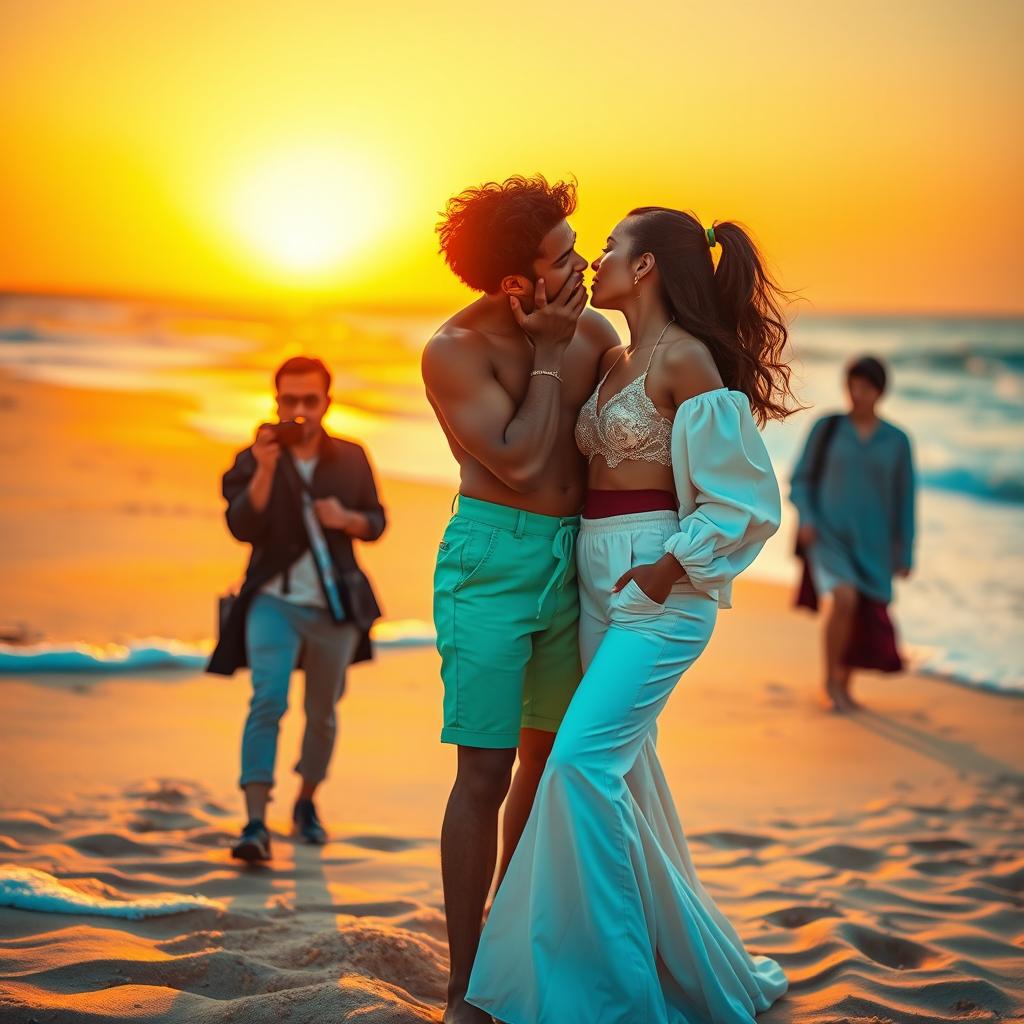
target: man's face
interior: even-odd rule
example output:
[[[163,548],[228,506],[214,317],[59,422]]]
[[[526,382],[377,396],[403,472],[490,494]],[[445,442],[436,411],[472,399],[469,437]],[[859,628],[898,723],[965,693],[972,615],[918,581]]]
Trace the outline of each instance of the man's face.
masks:
[[[543,237],[533,266],[534,280],[543,277],[547,296],[550,299],[557,295],[572,273],[581,273],[587,268],[587,261],[575,251],[576,233],[564,219]]]
[[[305,418],[305,439],[310,439],[319,431],[322,420],[330,404],[330,398],[326,390],[326,383],[322,374],[314,371],[304,373],[288,374],[281,377],[277,393],[277,412],[280,421],[288,421],[300,416]]]
[[[851,403],[854,412],[864,415],[873,412],[876,405],[881,396],[881,392],[867,379],[858,375],[853,375],[848,378],[847,385]]]
[[[549,231],[542,240],[532,267],[532,281],[519,274],[506,280],[504,290],[509,294],[516,294],[526,311],[532,310],[535,284],[540,277],[545,280],[545,291],[549,300],[555,297],[572,274],[586,269],[588,262],[575,251],[576,234],[565,219]]]

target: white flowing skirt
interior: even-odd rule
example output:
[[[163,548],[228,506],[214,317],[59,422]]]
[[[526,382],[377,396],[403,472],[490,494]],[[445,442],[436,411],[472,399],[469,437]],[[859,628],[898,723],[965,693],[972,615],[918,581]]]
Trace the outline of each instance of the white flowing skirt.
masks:
[[[673,512],[653,512],[583,521],[577,550],[581,596],[581,646],[585,673],[557,735],[526,829],[490,910],[471,978],[467,999],[505,1024],[746,1024],[787,991],[787,979],[776,961],[748,954],[734,929],[701,886],[655,748],[656,720],[678,680],[706,647],[716,619],[717,603],[682,581],[662,606],[647,597],[634,582],[613,596],[610,587],[629,568],[661,558],[665,539],[679,528]]]

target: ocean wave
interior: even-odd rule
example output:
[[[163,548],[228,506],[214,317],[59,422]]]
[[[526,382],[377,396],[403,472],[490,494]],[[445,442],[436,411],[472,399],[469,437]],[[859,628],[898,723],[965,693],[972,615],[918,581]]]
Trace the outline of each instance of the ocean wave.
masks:
[[[212,647],[212,641],[191,644],[167,639],[147,639],[128,644],[0,644],[0,675],[79,674],[102,674],[176,670],[204,670]],[[435,633],[432,625],[416,619],[378,621],[371,631],[371,636],[378,649],[393,649],[428,646],[435,642]]]
[[[1007,350],[1000,348],[979,347],[943,351],[939,350],[877,351],[873,353],[892,367],[986,378],[993,378],[1005,375],[1024,376],[1024,350]],[[862,344],[855,350],[847,343],[833,345],[806,344],[797,346],[799,358],[804,362],[827,363],[844,362],[858,351],[871,351],[869,346]]]
[[[29,911],[114,917],[136,920],[147,917],[175,914],[196,909],[224,909],[223,903],[201,896],[159,896],[118,899],[89,895],[64,884],[51,874],[37,869],[6,864],[0,866],[0,906]]]
[[[0,674],[76,674],[151,671],[204,668],[209,654],[209,645],[192,645],[170,641],[155,641],[151,643],[121,644],[70,644],[0,645]]]
[[[1024,476],[1001,470],[960,466],[952,466],[920,472],[920,481],[923,486],[931,489],[957,493],[979,499],[1007,504],[1024,504]],[[1024,473],[1022,466],[1018,473]]]
[[[973,655],[959,654],[955,651],[943,648],[908,645],[906,649],[909,664],[913,671],[928,677],[996,694],[1024,698],[1024,673],[1018,668],[1007,667],[1000,671],[993,670],[993,666],[980,667]]]
[[[45,332],[28,325],[5,328],[0,328],[0,341],[19,343],[26,343],[49,340],[49,335]]]

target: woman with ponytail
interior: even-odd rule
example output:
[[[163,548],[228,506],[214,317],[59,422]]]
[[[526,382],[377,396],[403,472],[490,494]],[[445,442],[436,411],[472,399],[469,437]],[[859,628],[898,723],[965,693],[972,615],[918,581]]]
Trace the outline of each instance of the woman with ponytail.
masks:
[[[606,354],[599,385],[580,413],[576,441],[589,464],[588,489],[577,549],[581,605],[580,645],[585,672],[557,735],[526,829],[497,892],[479,946],[467,1000],[506,1024],[686,1024],[690,1021],[748,1023],[786,991],[787,979],[777,962],[751,955],[698,880],[678,816],[656,754],[656,721],[674,687],[709,642],[719,608],[730,608],[731,583],[780,525],[780,493],[758,426],[789,414],[789,371],[783,357],[788,333],[780,307],[784,295],[771,279],[753,242],[740,226],[725,221],[707,229],[688,213],[656,207],[635,209],[615,228],[594,268],[591,304],[625,314],[631,342]]]

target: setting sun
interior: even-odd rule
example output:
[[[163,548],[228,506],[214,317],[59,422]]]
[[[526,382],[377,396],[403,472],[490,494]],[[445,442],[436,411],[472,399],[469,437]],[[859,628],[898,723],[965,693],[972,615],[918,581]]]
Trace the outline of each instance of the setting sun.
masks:
[[[354,157],[327,152],[295,151],[271,158],[242,174],[239,181],[232,183],[232,192],[226,203],[232,231],[261,263],[303,282],[312,282],[332,273],[353,258],[370,237],[387,226],[389,205],[385,180],[380,172]]]

